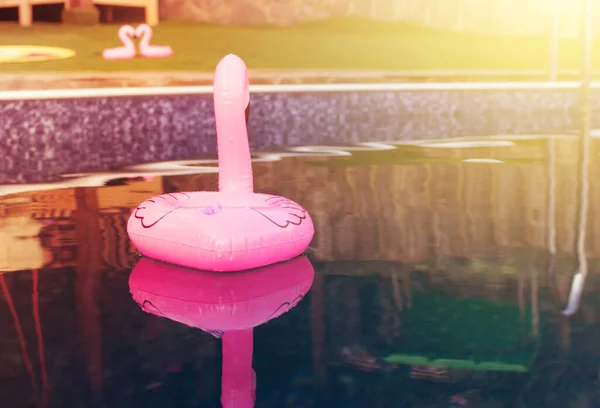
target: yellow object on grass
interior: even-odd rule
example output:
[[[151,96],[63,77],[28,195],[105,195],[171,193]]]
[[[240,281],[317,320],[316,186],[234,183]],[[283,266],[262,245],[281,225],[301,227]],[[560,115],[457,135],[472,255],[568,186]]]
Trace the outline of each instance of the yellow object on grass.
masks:
[[[70,58],[75,56],[75,51],[65,48],[44,46],[28,45],[8,45],[4,46],[0,46],[0,63],[13,63],[36,62],[63,59]]]

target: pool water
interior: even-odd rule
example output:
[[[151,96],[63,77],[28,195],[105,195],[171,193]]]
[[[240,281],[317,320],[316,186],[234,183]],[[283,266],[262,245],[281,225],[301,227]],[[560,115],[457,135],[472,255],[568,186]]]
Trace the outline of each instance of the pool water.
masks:
[[[133,208],[146,198],[166,192],[216,189],[217,173],[201,169],[164,175],[105,173],[102,185],[44,189],[22,185],[0,197],[0,407],[220,407],[248,407],[289,407],[600,407],[600,321],[598,265],[600,240],[594,231],[599,224],[598,143],[591,141],[589,176],[581,171],[582,154],[576,137],[497,138],[492,142],[405,144],[383,149],[346,150],[352,155],[307,155],[255,162],[255,191],[282,195],[302,204],[312,216],[317,232],[304,261],[226,277],[154,264],[138,254],[126,235],[126,221]],[[570,290],[577,271],[583,291]]]

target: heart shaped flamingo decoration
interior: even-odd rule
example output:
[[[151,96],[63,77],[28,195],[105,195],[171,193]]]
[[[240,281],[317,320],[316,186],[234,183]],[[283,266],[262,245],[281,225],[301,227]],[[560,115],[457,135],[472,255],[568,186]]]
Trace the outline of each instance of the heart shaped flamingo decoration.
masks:
[[[148,58],[163,58],[171,56],[173,52],[172,48],[168,46],[160,46],[150,45],[150,41],[152,37],[152,28],[146,24],[142,24],[135,28],[129,25],[124,25],[119,29],[118,36],[124,46],[113,48],[105,49],[102,54],[105,59],[110,60],[118,60],[131,59],[137,56],[137,51],[133,41],[134,38],[141,38],[139,45],[139,51],[142,56]]]

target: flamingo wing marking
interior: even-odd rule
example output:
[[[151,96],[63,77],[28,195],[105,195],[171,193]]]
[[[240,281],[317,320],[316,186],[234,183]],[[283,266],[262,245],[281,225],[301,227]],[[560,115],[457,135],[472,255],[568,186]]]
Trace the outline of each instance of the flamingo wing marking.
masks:
[[[146,229],[152,227],[171,213],[178,209],[180,206],[175,205],[166,212],[159,211],[166,209],[161,205],[165,203],[190,199],[188,194],[181,192],[176,192],[174,193],[168,193],[154,197],[145,201],[136,208],[134,216],[135,218],[140,220],[142,227]],[[143,211],[154,205],[158,205],[162,207],[158,210],[162,215],[153,221],[148,223],[145,222],[146,218],[150,218],[149,214],[145,216]],[[157,202],[158,198],[161,200]]]
[[[280,228],[286,228],[291,225],[298,226],[307,218],[307,211],[294,202],[285,198],[277,196],[270,196],[265,201],[268,207],[259,209],[252,207],[250,208]]]

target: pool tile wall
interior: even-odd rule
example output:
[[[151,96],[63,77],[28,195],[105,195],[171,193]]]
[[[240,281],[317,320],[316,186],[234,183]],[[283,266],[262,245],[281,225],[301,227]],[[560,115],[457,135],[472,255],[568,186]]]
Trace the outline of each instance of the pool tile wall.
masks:
[[[578,92],[574,90],[484,91],[464,91],[265,93],[252,95],[249,134],[251,146],[254,151],[272,150],[278,146],[325,145],[380,141],[396,141],[513,134],[575,132],[578,127]],[[138,163],[196,158],[199,154],[216,152],[216,137],[212,95],[191,95],[187,96],[162,96],[40,100],[0,101],[0,184],[49,181],[64,173],[100,171]],[[593,111],[600,107],[600,91],[594,91]],[[594,126],[599,124],[600,115],[594,115]]]

